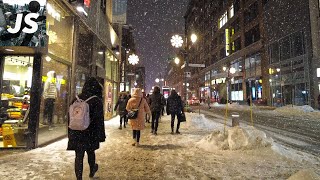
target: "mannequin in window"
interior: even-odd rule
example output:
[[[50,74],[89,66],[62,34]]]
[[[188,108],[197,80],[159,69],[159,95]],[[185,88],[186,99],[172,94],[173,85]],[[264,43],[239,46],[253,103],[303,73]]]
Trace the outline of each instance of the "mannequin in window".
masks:
[[[44,90],[43,94],[44,100],[44,110],[43,114],[44,114],[43,120],[44,124],[48,124],[49,126],[49,130],[52,130],[53,122],[53,118],[54,104],[55,100],[57,97],[56,77],[56,73],[53,71],[49,71],[47,74],[47,79],[44,86]]]

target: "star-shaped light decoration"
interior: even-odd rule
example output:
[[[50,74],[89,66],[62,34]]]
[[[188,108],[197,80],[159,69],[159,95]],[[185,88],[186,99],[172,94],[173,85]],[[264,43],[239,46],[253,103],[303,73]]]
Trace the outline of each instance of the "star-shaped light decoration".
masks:
[[[137,55],[133,54],[131,54],[128,58],[129,63],[132,65],[134,65],[138,64],[139,60],[139,57]]]
[[[182,47],[183,41],[182,37],[178,35],[174,35],[173,37],[172,35],[171,42],[172,46],[176,47],[174,48],[178,48]]]

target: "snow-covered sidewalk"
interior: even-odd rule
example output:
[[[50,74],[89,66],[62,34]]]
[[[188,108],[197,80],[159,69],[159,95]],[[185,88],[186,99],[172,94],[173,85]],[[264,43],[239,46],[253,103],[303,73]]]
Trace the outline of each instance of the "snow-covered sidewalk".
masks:
[[[315,157],[293,151],[287,148],[281,147],[275,144],[269,139],[263,136],[263,132],[257,133],[253,133],[245,127],[236,149],[231,151],[225,143],[229,143],[230,139],[223,135],[223,125],[214,122],[196,114],[187,114],[187,122],[181,124],[181,135],[170,135],[170,116],[163,116],[159,126],[158,135],[155,136],[150,133],[150,124],[147,124],[147,128],[142,132],[141,147],[135,147],[131,146],[132,140],[131,136],[132,132],[130,128],[118,130],[119,122],[118,117],[106,122],[106,129],[107,137],[106,142],[102,143],[100,148],[97,152],[96,158],[99,165],[99,169],[96,175],[96,179],[216,179],[286,179],[300,170],[307,169],[300,172],[304,178],[308,174],[316,176],[320,174],[320,162],[319,157]],[[74,158],[74,152],[65,150],[67,145],[67,139],[63,139],[48,146],[22,153],[5,156],[0,158],[0,171],[1,179],[40,179],[75,179],[73,166]],[[84,179],[88,179],[88,165],[85,158],[84,173]],[[227,127],[229,135],[240,132]],[[250,144],[251,139],[256,139],[252,142],[264,142],[266,143]],[[249,141],[246,141],[245,135],[249,135]]]

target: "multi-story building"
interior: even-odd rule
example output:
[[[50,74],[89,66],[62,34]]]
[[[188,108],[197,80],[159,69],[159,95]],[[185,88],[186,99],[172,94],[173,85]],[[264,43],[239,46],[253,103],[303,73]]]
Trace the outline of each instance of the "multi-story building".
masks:
[[[270,105],[280,105],[293,104],[297,105],[308,104],[315,106],[314,101],[319,93],[318,81],[316,73],[318,62],[319,38],[317,22],[319,16],[318,1],[301,1],[293,3],[286,1],[264,0],[220,0],[216,1],[202,0],[190,0],[188,9],[185,16],[186,30],[186,38],[193,33],[197,34],[199,41],[195,44],[188,43],[187,48],[188,57],[190,63],[206,64],[206,68],[195,68],[189,67],[192,76],[189,82],[194,82],[191,87],[196,95],[209,96],[214,100],[228,99],[235,101],[244,101],[250,95],[255,102],[264,102]]]
[[[0,79],[1,111],[0,126],[5,127],[0,129],[0,148],[15,147],[23,147],[34,148],[51,142],[67,135],[67,119],[68,107],[76,94],[80,93],[87,77],[96,77],[104,88],[103,99],[106,119],[114,116],[113,107],[116,101],[119,84],[118,65],[119,57],[113,49],[121,44],[111,25],[110,16],[111,0],[105,1],[47,0],[49,1],[39,1],[41,7],[39,13],[42,21],[38,23],[38,29],[28,41],[23,34],[19,36],[12,35],[8,37],[8,32],[4,32],[9,21],[4,21],[6,8],[19,8],[19,11],[28,8],[24,3],[13,1],[0,2],[1,14],[0,23],[2,27],[0,46]],[[48,88],[57,94],[51,96],[49,101],[46,95]],[[52,116],[53,126],[48,126],[47,121]]]
[[[113,22],[113,27],[115,28],[118,35],[121,41],[121,45],[119,48],[121,53],[120,68],[120,91],[130,91],[133,86],[134,88],[134,85],[130,82],[135,78],[133,78],[135,73],[134,70],[134,66],[130,65],[128,62],[128,57],[136,52],[135,48],[135,44],[133,34],[133,28],[132,26],[127,24],[127,4],[128,4],[127,0],[113,0],[113,18],[112,16]]]

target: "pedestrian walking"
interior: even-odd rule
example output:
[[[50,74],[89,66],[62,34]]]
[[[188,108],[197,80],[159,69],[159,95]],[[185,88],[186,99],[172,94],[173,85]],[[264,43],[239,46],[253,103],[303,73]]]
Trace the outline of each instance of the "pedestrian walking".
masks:
[[[126,128],[127,116],[127,112],[126,108],[127,104],[128,101],[127,96],[125,92],[121,92],[118,100],[115,106],[114,111],[118,110],[118,113],[120,117],[120,125],[119,129],[122,129],[122,121],[123,123],[123,127]]]
[[[175,118],[176,116],[178,120],[178,116],[181,116],[181,114],[183,111],[183,103],[180,96],[179,96],[175,90],[172,90],[170,95],[167,101],[167,112],[168,110],[170,115],[171,113],[171,134],[174,134],[174,126]],[[180,126],[180,122],[181,121],[177,120],[177,124],[176,133],[179,134],[180,134],[179,130]]]
[[[211,105],[210,107],[211,101],[210,96],[208,96],[207,99],[208,109],[211,109]]]
[[[136,88],[133,93],[131,99],[128,101],[126,109],[129,111],[134,109],[138,109],[138,115],[136,119],[129,119],[129,124],[131,125],[133,132],[133,139],[134,141],[132,145],[135,146],[139,146],[140,141],[141,131],[142,130],[145,128],[145,115],[146,113],[150,115],[151,114],[149,106],[147,102],[143,97],[142,92],[140,88]]]
[[[247,98],[247,102],[248,106],[251,106],[251,96],[250,94]]]
[[[149,114],[146,114],[145,119],[147,123],[150,123],[150,118],[151,118]],[[149,96],[151,95],[147,94],[145,97],[146,101],[149,102]],[[148,103],[149,107],[150,107],[150,106]]]
[[[85,152],[87,153],[89,166],[90,166],[90,172],[89,177],[93,177],[98,169],[98,164],[96,163],[95,150],[99,149],[100,142],[104,142],[106,137],[105,134],[104,120],[102,96],[102,88],[99,83],[95,78],[89,78],[84,84],[82,92],[78,97],[83,100],[91,99],[87,101],[89,106],[89,110],[90,124],[88,128],[84,130],[73,130],[68,127],[68,145],[67,150],[75,150],[75,173],[78,180],[82,180],[83,166],[83,160]],[[95,95],[96,97],[91,98]]]
[[[163,96],[160,92],[160,88],[157,86],[155,86],[152,95],[150,95],[149,102],[152,115],[151,128],[152,128],[151,133],[155,135],[157,135],[157,133],[159,121],[160,116],[161,112],[162,109],[165,104],[165,100]]]

